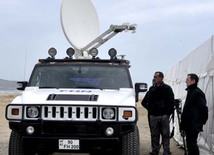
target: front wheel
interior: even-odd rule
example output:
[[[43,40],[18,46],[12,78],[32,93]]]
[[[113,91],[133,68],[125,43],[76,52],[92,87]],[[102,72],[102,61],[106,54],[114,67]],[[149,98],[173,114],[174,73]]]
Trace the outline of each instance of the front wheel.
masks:
[[[23,148],[23,142],[20,134],[14,131],[12,131],[10,135],[9,146],[8,150],[9,154],[10,155],[24,155]]]
[[[45,154],[43,153],[41,154],[33,152],[24,152],[23,141],[21,136],[22,135],[14,131],[12,131],[10,135],[9,145],[8,152],[9,152],[8,155],[47,155],[49,154]]]
[[[140,155],[140,144],[139,131],[137,126],[135,126],[135,130],[132,132],[122,136],[122,155]]]

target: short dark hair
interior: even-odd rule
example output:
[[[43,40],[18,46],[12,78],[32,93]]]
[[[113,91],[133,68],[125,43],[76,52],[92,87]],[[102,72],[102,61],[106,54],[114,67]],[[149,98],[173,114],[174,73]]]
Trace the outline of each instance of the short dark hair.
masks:
[[[164,78],[164,74],[162,72],[158,71],[156,71],[155,74],[158,73],[159,75],[159,77]]]
[[[190,76],[191,80],[195,80],[196,84],[198,83],[199,79],[198,75],[194,74],[195,73],[191,73],[186,76]]]

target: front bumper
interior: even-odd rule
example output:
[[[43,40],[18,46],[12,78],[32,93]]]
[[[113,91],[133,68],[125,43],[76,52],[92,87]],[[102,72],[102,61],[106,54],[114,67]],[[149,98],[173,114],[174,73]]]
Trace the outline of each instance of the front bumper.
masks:
[[[36,152],[40,153],[41,152],[46,153],[61,152],[80,153],[78,152],[85,153],[89,153],[103,150],[104,152],[114,150],[118,151],[119,146],[120,148],[119,142],[119,138],[106,138],[102,137],[92,138],[86,138],[80,137],[82,138],[72,137],[27,137],[24,136],[23,138],[24,150],[26,152]],[[59,148],[59,139],[68,139],[70,140],[75,139],[79,140],[79,149],[77,150],[73,150],[69,148],[61,150]]]
[[[25,151],[49,152],[83,152],[81,153],[92,152],[98,150],[117,150],[120,146],[120,142],[122,135],[126,134],[133,131],[135,127],[136,123],[134,122],[130,123],[114,122],[103,122],[99,121],[93,122],[71,122],[67,121],[63,122],[59,121],[35,121],[29,121],[13,122],[9,122],[10,128],[14,131],[19,132],[22,136]],[[59,140],[61,139],[71,140],[75,139],[79,140],[79,150],[73,150],[69,149],[65,150],[59,150]],[[105,132],[108,127],[115,129],[113,135],[109,136],[106,135]],[[34,133],[30,136],[26,131],[27,127],[32,126],[34,129]]]

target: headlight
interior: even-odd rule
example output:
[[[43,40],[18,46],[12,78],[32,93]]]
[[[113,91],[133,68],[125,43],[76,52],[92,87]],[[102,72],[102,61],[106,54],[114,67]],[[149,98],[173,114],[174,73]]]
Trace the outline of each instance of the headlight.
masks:
[[[109,108],[104,108],[102,113],[103,119],[110,119],[110,120],[115,118],[115,109]]]
[[[33,107],[29,107],[27,110],[27,116],[31,118],[35,118],[39,116],[39,112],[38,107],[37,107],[31,106]]]

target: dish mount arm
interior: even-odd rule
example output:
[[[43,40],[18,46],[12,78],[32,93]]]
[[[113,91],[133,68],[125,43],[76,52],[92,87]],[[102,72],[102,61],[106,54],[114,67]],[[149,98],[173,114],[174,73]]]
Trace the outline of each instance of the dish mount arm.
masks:
[[[103,33],[88,44],[84,47],[81,49],[77,51],[76,50],[76,54],[77,58],[79,56],[83,56],[83,52],[86,51],[87,51],[87,54],[89,50],[93,48],[97,48],[113,37],[120,32],[125,31],[129,31],[129,30],[133,32],[131,33],[135,33],[136,29],[136,24],[128,25],[130,24],[123,24],[121,25],[111,25],[110,28]]]

